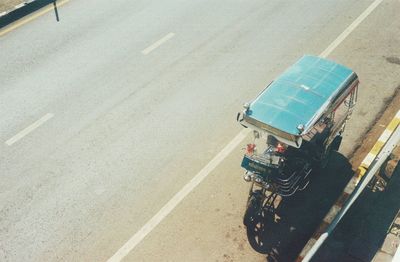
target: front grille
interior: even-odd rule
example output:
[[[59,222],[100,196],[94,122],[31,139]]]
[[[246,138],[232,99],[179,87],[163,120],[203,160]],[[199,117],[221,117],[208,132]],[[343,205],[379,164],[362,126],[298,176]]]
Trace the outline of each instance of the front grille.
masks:
[[[247,170],[256,174],[263,179],[263,184],[267,184],[272,186],[273,190],[277,193],[282,196],[290,196],[294,194],[297,190],[303,190],[308,183],[308,176],[312,170],[307,162],[302,162],[302,165],[296,165],[296,167],[292,167],[289,169],[279,167],[279,165],[271,164],[270,156],[254,155],[251,156],[245,155],[242,162],[241,166]]]

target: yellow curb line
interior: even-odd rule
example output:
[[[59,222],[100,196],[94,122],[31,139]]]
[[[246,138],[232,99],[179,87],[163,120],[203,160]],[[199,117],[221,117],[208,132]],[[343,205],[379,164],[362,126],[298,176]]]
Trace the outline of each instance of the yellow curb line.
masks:
[[[400,122],[400,109],[395,116],[387,126],[383,133],[381,135],[378,140],[374,145],[373,147],[364,159],[361,164],[356,171],[357,177],[356,185],[358,184],[368,169],[372,162],[376,157],[379,153],[390,137],[396,128],[399,126]]]

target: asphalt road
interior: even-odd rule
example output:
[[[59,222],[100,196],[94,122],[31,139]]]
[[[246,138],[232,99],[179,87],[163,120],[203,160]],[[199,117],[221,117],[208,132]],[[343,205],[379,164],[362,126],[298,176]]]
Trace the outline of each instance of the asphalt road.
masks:
[[[339,1],[334,0],[280,1],[140,1],[72,0],[59,8],[60,22],[56,23],[54,13],[50,12],[0,38],[0,217],[0,261],[104,261],[110,257],[241,130],[234,119],[242,104],[252,98],[288,66],[304,54],[319,54],[373,2],[365,0]],[[224,260],[262,260],[266,257],[257,253],[248,246],[241,222],[247,187],[241,179],[239,164],[241,153],[240,145],[199,187],[128,256],[127,260],[141,261]],[[399,7],[398,1],[388,0],[382,3],[329,57],[352,68],[359,74],[362,84],[358,106],[348,128],[342,153],[346,155],[352,151],[399,85],[399,67],[393,58],[400,57],[398,49],[400,24],[395,14]],[[17,141],[11,139],[27,128],[31,130]]]

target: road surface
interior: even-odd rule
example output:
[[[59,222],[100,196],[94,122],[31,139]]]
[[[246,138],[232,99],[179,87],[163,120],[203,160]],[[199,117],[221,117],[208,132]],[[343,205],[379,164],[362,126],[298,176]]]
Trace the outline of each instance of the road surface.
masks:
[[[234,120],[243,103],[251,99],[280,73],[304,54],[319,54],[343,32],[374,0],[246,1],[140,1],[72,0],[59,8],[60,22],[56,22],[52,11],[0,37],[0,242],[0,261],[104,261],[113,256],[170,199],[237,135],[241,128]],[[265,255],[258,254],[248,245],[241,221],[248,185],[242,181],[239,163],[242,152],[239,144],[201,184],[134,249],[128,252],[127,261],[233,261],[265,260]],[[400,3],[393,0],[384,0],[328,57],[353,68],[361,79],[359,103],[347,130],[342,154],[350,154],[379,113],[384,108],[399,85],[398,50],[400,23],[396,16]]]

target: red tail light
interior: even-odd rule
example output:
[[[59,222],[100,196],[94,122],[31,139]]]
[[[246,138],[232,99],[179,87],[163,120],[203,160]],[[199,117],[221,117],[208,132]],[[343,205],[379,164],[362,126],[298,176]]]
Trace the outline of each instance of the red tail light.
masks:
[[[286,149],[285,146],[284,146],[280,143],[278,143],[278,144],[275,151],[279,153],[284,153]]]
[[[246,154],[249,155],[253,155],[255,150],[256,146],[255,144],[247,144],[246,150]]]

